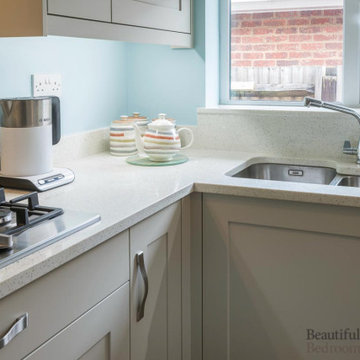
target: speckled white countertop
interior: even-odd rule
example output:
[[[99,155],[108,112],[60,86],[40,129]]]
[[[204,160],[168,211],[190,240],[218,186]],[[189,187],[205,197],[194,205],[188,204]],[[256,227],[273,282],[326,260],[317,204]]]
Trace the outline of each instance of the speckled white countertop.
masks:
[[[248,153],[192,150],[188,154],[190,161],[184,164],[168,167],[138,167],[127,164],[124,158],[119,158],[103,153],[61,164],[74,170],[77,179],[72,184],[40,194],[40,201],[42,205],[61,207],[65,209],[91,212],[100,214],[102,218],[101,222],[44,248],[0,269],[0,299],[124,230],[172,203],[184,197],[193,191],[251,197],[256,197],[337,205],[360,207],[360,189],[341,187],[234,178],[225,175],[229,170],[258,161],[286,162],[307,165],[322,165],[336,168],[339,173],[360,175],[360,167],[352,163],[337,163],[333,161],[289,160],[264,157]],[[6,194],[9,198],[24,193],[7,189]]]

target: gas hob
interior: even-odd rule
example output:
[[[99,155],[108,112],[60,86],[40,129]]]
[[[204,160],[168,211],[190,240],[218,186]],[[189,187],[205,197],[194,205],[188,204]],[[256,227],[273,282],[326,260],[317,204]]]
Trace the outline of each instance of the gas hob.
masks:
[[[37,192],[24,195],[8,201],[5,200],[4,188],[0,188],[0,268],[5,266],[14,261],[48,245],[100,221],[100,215],[74,211],[64,210],[59,208],[40,206]]]

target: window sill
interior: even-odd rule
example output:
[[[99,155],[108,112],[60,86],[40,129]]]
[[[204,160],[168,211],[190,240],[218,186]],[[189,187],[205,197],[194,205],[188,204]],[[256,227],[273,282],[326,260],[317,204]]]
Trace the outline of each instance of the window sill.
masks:
[[[219,105],[214,107],[198,108],[198,114],[222,114],[220,113],[229,114],[239,114],[248,112],[257,113],[270,113],[272,114],[277,113],[281,114],[288,113],[317,113],[315,114],[324,113],[337,113],[333,111],[326,109],[313,107],[309,108],[302,106],[274,106],[252,105]],[[354,110],[360,112],[360,107],[353,107]]]

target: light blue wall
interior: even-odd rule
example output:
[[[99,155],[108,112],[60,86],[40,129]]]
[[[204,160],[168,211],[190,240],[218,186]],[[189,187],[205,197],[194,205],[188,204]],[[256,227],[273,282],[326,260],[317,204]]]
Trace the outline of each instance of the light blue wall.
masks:
[[[125,48],[126,44],[119,42],[58,37],[50,37],[46,38],[12,38],[0,39],[0,98],[11,97],[31,96],[31,73],[58,73],[62,74],[63,89],[61,100],[62,124],[63,135],[107,126],[113,120],[119,118],[119,115],[127,112],[126,67],[126,55]]]
[[[0,98],[31,96],[31,73],[58,73],[62,74],[63,90],[61,98],[62,127],[63,135],[108,126],[112,120],[117,119],[120,115],[138,111],[153,118],[160,112],[165,112],[170,116],[176,118],[179,124],[196,124],[196,108],[204,106],[205,96],[205,0],[195,0],[195,49],[172,49],[168,46],[134,44],[111,41],[81,39],[60,37],[34,38],[0,38]]]
[[[138,111],[153,118],[161,111],[176,119],[178,124],[195,125],[197,120],[196,108],[205,106],[205,0],[195,0],[194,4],[195,20],[195,45],[194,49],[172,49],[167,46],[135,44],[127,44],[128,62],[128,112]]]

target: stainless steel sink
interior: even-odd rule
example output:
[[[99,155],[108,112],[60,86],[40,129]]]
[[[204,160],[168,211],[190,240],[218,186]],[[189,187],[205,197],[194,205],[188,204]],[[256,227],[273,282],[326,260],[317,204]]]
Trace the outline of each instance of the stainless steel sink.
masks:
[[[233,177],[256,179],[270,180],[317,184],[330,184],[337,174],[335,169],[327,167],[308,166],[283,164],[265,163],[256,163],[245,168],[233,174],[229,175]]]
[[[360,176],[341,176],[339,180],[336,184],[336,186],[355,187],[360,187]]]

